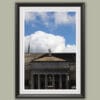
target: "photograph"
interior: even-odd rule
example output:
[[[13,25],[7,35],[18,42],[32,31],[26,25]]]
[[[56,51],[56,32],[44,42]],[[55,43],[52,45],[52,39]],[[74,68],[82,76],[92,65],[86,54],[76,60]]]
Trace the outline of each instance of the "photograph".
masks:
[[[85,61],[84,57],[85,53],[84,46],[84,38],[85,34],[84,21],[84,3],[16,3],[15,15],[16,25],[16,33],[15,38],[16,44],[15,42],[16,48],[15,46],[16,58],[15,81],[16,91],[15,89],[15,94],[17,98],[21,98],[48,97],[80,97],[84,97],[85,86],[84,83],[84,73]]]

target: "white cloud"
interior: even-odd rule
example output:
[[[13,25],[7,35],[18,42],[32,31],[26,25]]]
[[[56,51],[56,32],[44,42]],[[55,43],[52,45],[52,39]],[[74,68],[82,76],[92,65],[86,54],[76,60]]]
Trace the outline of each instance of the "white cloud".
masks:
[[[30,43],[30,52],[39,53],[44,52],[48,52],[48,48],[49,50],[50,48],[53,53],[58,52],[75,52],[76,48],[75,49],[75,45],[65,45],[65,41],[64,37],[57,35],[52,34],[40,31],[39,31],[35,32],[35,33],[25,37],[25,52],[27,52],[28,46]]]
[[[63,51],[64,52],[75,52],[76,50],[76,46],[74,45],[70,45],[68,44]]]
[[[56,12],[54,15],[55,19],[55,23],[56,25],[60,25],[64,24],[73,23],[75,20],[75,16],[71,16],[69,15],[65,12]]]
[[[38,20],[36,18],[37,16],[40,17],[40,18],[44,25],[48,27],[49,23],[49,20],[50,16],[48,16],[47,12],[33,12],[35,13],[31,12],[26,12],[25,15],[25,21],[28,21],[26,22],[31,21],[37,22]],[[34,25],[36,24],[32,24],[32,27],[36,26]]]
[[[51,17],[46,13],[48,12],[40,12],[35,14],[40,17],[44,25],[48,27],[49,23],[49,19]]]
[[[33,14],[35,13],[27,12],[25,14],[25,21],[30,21],[35,20],[36,16]]]
[[[33,12],[35,13],[31,12],[26,12],[25,15],[25,19],[26,21],[35,20],[38,15],[40,17],[42,21],[47,21],[49,17],[47,13],[45,12]]]
[[[40,13],[36,13],[39,17],[40,15],[40,18],[44,21],[48,20],[49,17],[47,13],[45,12],[38,12]]]
[[[56,12],[51,15],[48,15],[48,12],[27,12],[25,15],[25,20],[28,21],[32,21],[30,20],[34,21],[38,21],[36,18],[37,16],[41,18],[41,20],[46,27],[51,26],[51,22],[50,19],[53,18],[54,20],[53,25],[57,26],[58,25],[62,25],[72,23],[76,22],[75,21],[75,16],[71,16],[66,12]]]

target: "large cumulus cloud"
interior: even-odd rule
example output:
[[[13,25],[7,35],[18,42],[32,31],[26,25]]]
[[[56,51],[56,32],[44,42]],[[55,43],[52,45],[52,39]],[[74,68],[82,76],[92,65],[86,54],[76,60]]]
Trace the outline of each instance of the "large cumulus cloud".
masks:
[[[25,52],[29,51],[28,50],[28,46],[30,45],[30,52],[35,53],[44,53],[48,52],[48,49],[52,49],[50,50],[54,53],[67,52],[75,52],[76,50],[76,46],[74,45],[68,45],[70,44],[65,45],[65,38],[61,36],[48,33],[42,31],[38,31],[28,36],[25,36]]]

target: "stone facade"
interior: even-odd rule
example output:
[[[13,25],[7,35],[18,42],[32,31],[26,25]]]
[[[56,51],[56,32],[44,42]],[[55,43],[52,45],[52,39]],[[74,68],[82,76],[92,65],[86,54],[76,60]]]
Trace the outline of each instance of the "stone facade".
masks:
[[[76,86],[76,68],[75,61],[72,62],[62,58],[56,57],[52,55],[53,56],[43,55],[45,56],[41,55],[43,56],[38,57],[34,59],[34,58],[30,60],[31,61],[25,64],[25,88],[28,89],[68,89],[75,88]],[[29,58],[31,56],[30,54]],[[48,59],[50,60],[47,60]]]

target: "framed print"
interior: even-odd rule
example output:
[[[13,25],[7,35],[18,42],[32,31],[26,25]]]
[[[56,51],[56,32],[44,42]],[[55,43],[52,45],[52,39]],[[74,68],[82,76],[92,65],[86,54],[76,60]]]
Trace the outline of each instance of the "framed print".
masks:
[[[85,63],[85,13],[84,9],[85,4],[83,3],[16,3],[15,6],[15,19],[16,23],[15,42],[15,66],[16,64],[15,73],[15,86],[16,86],[15,90],[15,94],[16,98],[70,98],[81,98],[85,96]]]

